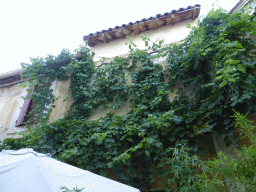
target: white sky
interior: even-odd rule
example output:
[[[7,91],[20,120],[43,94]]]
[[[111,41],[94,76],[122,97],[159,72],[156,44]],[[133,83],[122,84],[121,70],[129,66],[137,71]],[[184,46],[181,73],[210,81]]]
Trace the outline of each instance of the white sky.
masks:
[[[21,68],[20,62],[30,63],[29,57],[46,57],[48,53],[57,56],[63,48],[67,48],[72,52],[81,44],[83,44],[83,36],[92,33],[124,24],[125,24],[167,12],[171,12],[174,9],[185,8],[190,5],[201,4],[200,16],[205,15],[209,12],[216,0],[131,0],[127,1],[115,0],[97,0],[93,1],[83,0],[69,0],[71,1],[61,0],[0,0],[0,74],[17,69]],[[219,0],[217,4],[229,12],[235,6],[238,0]]]

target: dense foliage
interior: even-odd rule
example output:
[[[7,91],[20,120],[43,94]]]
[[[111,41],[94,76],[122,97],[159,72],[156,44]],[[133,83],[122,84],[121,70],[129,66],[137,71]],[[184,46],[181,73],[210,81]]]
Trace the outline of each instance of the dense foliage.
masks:
[[[197,26],[192,28],[190,35],[179,44],[172,44],[166,47],[162,46],[163,41],[152,42],[146,37],[141,35],[147,50],[158,51],[155,55],[139,49],[132,41],[128,42],[130,50],[127,58],[116,58],[108,63],[104,63],[99,67],[94,66],[93,55],[87,45],[78,47],[76,56],[72,56],[67,50],[63,50],[58,57],[49,56],[45,59],[41,58],[31,59],[33,65],[23,64],[27,71],[25,76],[31,80],[29,86],[31,87],[36,80],[41,89],[36,89],[32,96],[35,100],[36,107],[34,108],[40,123],[21,138],[15,139],[5,139],[0,148],[15,149],[30,147],[39,152],[46,153],[50,152],[54,158],[94,172],[101,175],[106,176],[107,170],[111,168],[120,181],[142,190],[149,190],[156,177],[153,172],[152,161],[157,167],[157,175],[167,175],[176,174],[168,181],[178,181],[178,190],[188,188],[192,191],[198,190],[189,186],[198,181],[193,176],[197,168],[189,168],[182,164],[182,158],[175,158],[175,154],[168,153],[178,144],[193,146],[186,154],[190,161],[200,162],[197,156],[203,155],[203,151],[195,148],[196,139],[195,135],[203,133],[214,138],[219,133],[227,145],[231,142],[226,135],[232,135],[235,129],[232,121],[233,109],[243,114],[255,115],[256,109],[255,65],[256,61],[254,40],[250,37],[255,34],[255,21],[250,19],[248,14],[235,13],[231,15],[220,9],[211,11]],[[47,124],[51,110],[47,106],[54,103],[55,99],[47,83],[57,79],[61,80],[71,78],[70,97],[74,100],[72,105],[64,118],[52,123]],[[97,107],[104,106],[113,110],[104,117],[94,121],[87,119]],[[178,176],[173,162],[186,167],[189,181],[185,182]],[[128,103],[130,103],[130,111],[124,115],[115,115],[114,111]],[[154,60],[167,56],[166,69],[160,65],[154,64]],[[172,102],[168,99],[169,94],[173,94],[176,86],[181,86]],[[167,164],[168,172],[163,168]],[[107,177],[114,178],[113,174]],[[64,63],[69,65],[61,67]],[[188,88],[193,89],[189,93]]]

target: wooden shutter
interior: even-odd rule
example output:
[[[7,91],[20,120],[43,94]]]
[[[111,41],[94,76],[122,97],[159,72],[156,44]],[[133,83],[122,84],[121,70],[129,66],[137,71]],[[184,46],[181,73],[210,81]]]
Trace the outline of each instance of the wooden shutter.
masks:
[[[26,114],[29,109],[30,105],[31,107],[31,108],[29,112],[31,112],[34,106],[34,103],[32,99],[28,99],[26,100],[25,100],[21,111],[17,121],[16,122],[15,127],[16,125],[16,127],[21,125],[22,124],[23,124]],[[31,121],[32,125],[35,121],[34,116],[34,111],[31,115],[30,113]],[[36,86],[33,87],[29,89],[30,91],[32,88],[32,92],[34,92],[34,91],[36,87]],[[41,86],[38,86],[37,89],[38,89],[40,93],[41,91]],[[51,86],[52,83],[46,83]],[[29,96],[29,93],[28,94]]]
[[[22,109],[18,118],[15,125],[16,127],[21,125],[24,121],[25,116],[29,106],[31,104],[32,100],[31,97],[30,99],[26,99],[24,102]],[[34,87],[28,89],[31,90],[32,88],[32,93],[35,89],[35,85]],[[30,93],[26,94],[29,95],[29,94]]]

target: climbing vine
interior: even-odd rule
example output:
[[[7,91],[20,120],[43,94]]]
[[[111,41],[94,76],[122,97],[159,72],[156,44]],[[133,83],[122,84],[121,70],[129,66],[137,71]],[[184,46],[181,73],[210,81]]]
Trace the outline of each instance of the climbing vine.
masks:
[[[34,119],[30,119],[25,123],[29,125],[32,120],[36,124],[40,122],[42,124],[46,124],[49,119],[52,110],[55,106],[50,104],[53,104],[57,98],[54,98],[53,91],[50,87],[52,82],[57,79],[60,80],[67,80],[68,78],[65,71],[61,68],[70,62],[72,57],[69,50],[63,49],[61,53],[56,57],[52,55],[49,55],[45,58],[30,58],[31,64],[25,63],[21,63],[21,66],[26,69],[25,74],[22,74],[21,77],[22,79],[26,79],[30,80],[21,86],[30,88],[35,87],[35,91],[33,92],[28,88],[30,95],[24,96],[24,100],[32,97],[34,101],[35,105],[30,113],[30,114],[34,113]]]
[[[142,39],[145,43],[146,50],[140,50],[131,40],[127,42],[130,50],[129,55],[125,58],[116,57],[110,62],[103,58],[102,65],[96,67],[93,61],[93,55],[87,45],[78,47],[74,56],[67,50],[63,50],[58,57],[50,56],[46,58],[31,58],[32,65],[22,63],[27,72],[23,77],[29,79],[29,84],[24,86],[33,87],[36,83],[38,88],[32,93],[32,97],[35,101],[35,118],[41,122],[21,138],[15,139],[5,139],[0,148],[15,149],[30,147],[39,152],[45,153],[50,152],[53,158],[69,163],[104,176],[110,168],[121,182],[143,190],[150,190],[156,178],[153,173],[152,162],[158,167],[157,175],[169,175],[176,172],[170,159],[179,164],[170,150],[178,143],[193,146],[188,155],[203,155],[203,150],[195,147],[196,140],[194,136],[204,134],[214,138],[218,133],[228,146],[231,142],[226,136],[234,134],[234,125],[230,116],[234,115],[233,109],[243,114],[255,115],[256,109],[255,41],[252,37],[256,32],[256,20],[251,20],[249,14],[239,13],[229,14],[222,10],[211,11],[196,27],[191,28],[190,35],[179,44],[173,44],[163,47],[162,40],[152,41],[143,35]],[[48,83],[58,80],[65,80],[69,78],[71,80],[69,97],[74,101],[64,118],[47,124],[52,108],[46,108],[56,100]],[[112,108],[110,113],[98,120],[88,120],[94,109],[100,107]],[[125,105],[126,103],[130,103],[130,111],[123,115],[119,114],[115,115],[115,110]],[[172,181],[176,181],[181,188],[185,184],[177,174]],[[167,58],[164,66],[154,63],[154,59]],[[169,101],[169,96],[175,92],[175,87],[180,87],[173,101]],[[192,175],[193,169],[190,174],[192,182],[196,180]],[[147,50],[157,52],[151,55]],[[168,171],[163,168],[165,165],[169,166]],[[236,141],[238,136],[234,135]],[[115,179],[113,175],[109,178]]]

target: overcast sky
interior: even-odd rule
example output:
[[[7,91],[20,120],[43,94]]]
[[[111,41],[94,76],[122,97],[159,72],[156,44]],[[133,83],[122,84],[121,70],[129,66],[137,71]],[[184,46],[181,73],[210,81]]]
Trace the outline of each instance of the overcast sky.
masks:
[[[62,0],[1,0],[0,3],[0,74],[21,68],[20,62],[30,63],[29,57],[46,57],[48,53],[57,56],[63,48],[67,48],[72,52],[81,44],[83,44],[83,36],[94,32],[132,22],[167,12],[171,12],[174,9],[185,8],[190,5],[201,4],[200,16],[205,15],[209,12],[216,0],[135,0],[124,1],[112,0],[98,0],[93,1],[83,0],[74,0],[70,1]],[[217,4],[229,12],[239,0],[219,0]]]

